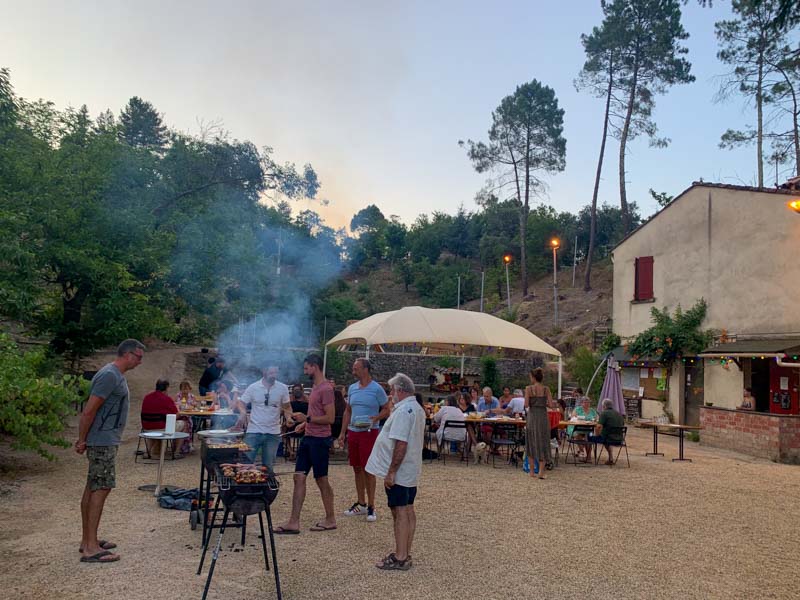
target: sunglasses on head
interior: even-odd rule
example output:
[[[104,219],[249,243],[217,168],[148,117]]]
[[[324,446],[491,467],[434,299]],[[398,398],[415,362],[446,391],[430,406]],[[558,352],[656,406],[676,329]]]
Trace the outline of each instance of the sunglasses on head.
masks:
[[[268,406],[269,401],[270,397],[270,393],[268,392],[266,392],[264,396],[265,402],[264,401],[265,406]]]

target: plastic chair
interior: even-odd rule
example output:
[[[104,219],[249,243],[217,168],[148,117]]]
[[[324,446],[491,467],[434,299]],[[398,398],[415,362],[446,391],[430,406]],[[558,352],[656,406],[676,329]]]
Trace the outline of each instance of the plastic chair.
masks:
[[[467,424],[463,421],[445,421],[442,427],[442,437],[441,441],[437,441],[437,450],[445,465],[446,465],[446,454],[443,450],[444,445],[448,445],[454,443],[461,446],[462,455],[467,457],[466,464],[469,464],[468,456],[470,440],[466,430]],[[454,440],[446,440],[446,434],[448,429],[453,430],[461,430],[464,434],[464,438],[462,441]]]
[[[621,435],[621,441],[617,442],[604,442],[611,447],[618,447],[617,457],[613,459],[610,452],[609,457],[613,462],[612,466],[617,463],[618,460],[623,448],[625,448],[627,465],[630,469],[630,464],[626,441],[627,427],[609,427],[604,429],[610,434],[614,434],[615,433]],[[599,464],[599,459],[602,453],[605,448],[604,443],[595,443],[595,447],[600,446],[599,452],[596,451],[596,457],[595,464]]]

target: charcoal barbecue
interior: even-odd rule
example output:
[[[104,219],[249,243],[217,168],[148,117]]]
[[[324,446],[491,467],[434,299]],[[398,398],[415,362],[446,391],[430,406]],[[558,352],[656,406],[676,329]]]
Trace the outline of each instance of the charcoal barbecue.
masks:
[[[277,596],[278,600],[282,598],[270,508],[278,494],[280,484],[274,473],[267,467],[260,467],[250,464],[232,464],[218,463],[213,465],[211,474],[215,481],[218,491],[207,535],[204,534],[203,548],[197,574],[201,573],[221,503],[224,509],[217,542],[212,552],[212,559],[202,596],[204,600],[207,596],[222,543],[223,536],[230,516],[233,515],[241,521],[242,533],[242,546],[244,546],[246,516],[258,515],[261,536],[261,542],[266,571],[270,570],[263,517],[262,512],[266,514]],[[240,481],[249,481],[257,479],[256,483],[243,483]]]

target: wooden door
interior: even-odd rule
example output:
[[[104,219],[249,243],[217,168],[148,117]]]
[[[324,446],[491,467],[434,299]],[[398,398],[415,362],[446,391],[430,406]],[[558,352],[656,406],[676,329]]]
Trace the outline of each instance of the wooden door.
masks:
[[[703,404],[704,394],[704,381],[703,360],[695,358],[693,363],[688,362],[684,364],[685,381],[684,382],[684,399],[683,424],[697,426],[700,420],[700,408]]]

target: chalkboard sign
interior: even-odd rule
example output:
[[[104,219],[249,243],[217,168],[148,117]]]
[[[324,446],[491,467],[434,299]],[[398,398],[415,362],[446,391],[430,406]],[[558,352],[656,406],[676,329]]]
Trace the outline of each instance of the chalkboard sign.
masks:
[[[635,418],[640,418],[641,416],[642,399],[639,397],[624,397],[624,401],[626,414],[626,417],[630,419]]]

